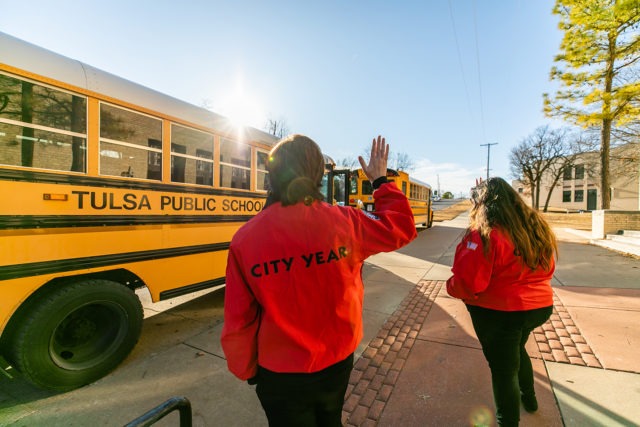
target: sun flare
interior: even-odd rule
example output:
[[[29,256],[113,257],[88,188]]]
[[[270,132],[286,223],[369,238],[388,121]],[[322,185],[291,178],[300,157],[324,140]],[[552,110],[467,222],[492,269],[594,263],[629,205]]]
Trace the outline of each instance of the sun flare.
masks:
[[[238,76],[234,89],[224,96],[220,106],[220,113],[228,118],[235,127],[251,126],[259,129],[263,128],[266,121],[266,117],[261,103],[256,97],[251,95],[245,88],[242,76]]]

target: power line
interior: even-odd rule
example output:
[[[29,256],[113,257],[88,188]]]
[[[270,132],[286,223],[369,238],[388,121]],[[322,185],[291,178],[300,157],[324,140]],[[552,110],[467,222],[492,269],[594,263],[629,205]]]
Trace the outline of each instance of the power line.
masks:
[[[476,52],[477,71],[478,75],[478,81],[480,101],[480,105],[481,127],[483,140],[486,140],[486,137],[484,123],[483,100],[482,87],[482,82],[480,68],[480,64],[478,36],[477,21],[476,4],[476,0],[473,0],[473,16],[475,36]]]
[[[448,1],[448,2],[451,21],[453,29],[454,35],[454,39],[458,56],[458,60],[461,71],[465,93],[470,114],[474,115],[473,114],[469,92],[465,76],[465,73],[460,49],[455,21],[452,7],[451,0]]]

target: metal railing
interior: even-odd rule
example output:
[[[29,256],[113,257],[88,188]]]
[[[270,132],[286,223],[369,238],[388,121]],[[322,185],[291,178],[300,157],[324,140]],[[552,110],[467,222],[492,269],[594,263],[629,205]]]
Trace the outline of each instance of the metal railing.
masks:
[[[124,427],[146,427],[151,425],[158,421],[173,411],[178,409],[180,418],[180,427],[192,427],[192,418],[191,405],[188,399],[184,397],[173,397],[142,415],[126,424]]]

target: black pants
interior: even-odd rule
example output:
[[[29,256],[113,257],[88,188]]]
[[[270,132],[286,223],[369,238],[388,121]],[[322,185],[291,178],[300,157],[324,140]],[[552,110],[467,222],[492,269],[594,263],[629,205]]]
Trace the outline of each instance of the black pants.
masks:
[[[493,310],[475,306],[467,305],[476,334],[481,344],[483,352],[491,371],[494,400],[496,407],[496,420],[499,426],[517,426],[520,418],[520,393],[529,395],[534,394],[534,381],[531,361],[525,349],[525,345],[530,334],[534,329],[547,321],[552,313],[553,306],[532,310],[508,312]]]
[[[281,427],[300,426],[304,427],[325,426],[330,427],[341,426],[342,409],[354,358],[352,354],[344,360],[316,373],[278,373],[259,367],[258,372],[256,392],[267,417],[270,427]]]

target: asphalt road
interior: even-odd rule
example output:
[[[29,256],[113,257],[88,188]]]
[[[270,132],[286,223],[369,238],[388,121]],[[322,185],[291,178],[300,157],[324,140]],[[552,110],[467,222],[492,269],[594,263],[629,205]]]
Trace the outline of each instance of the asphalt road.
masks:
[[[461,199],[440,199],[442,200],[432,202],[432,208],[434,211],[441,210],[445,209],[462,201]]]

